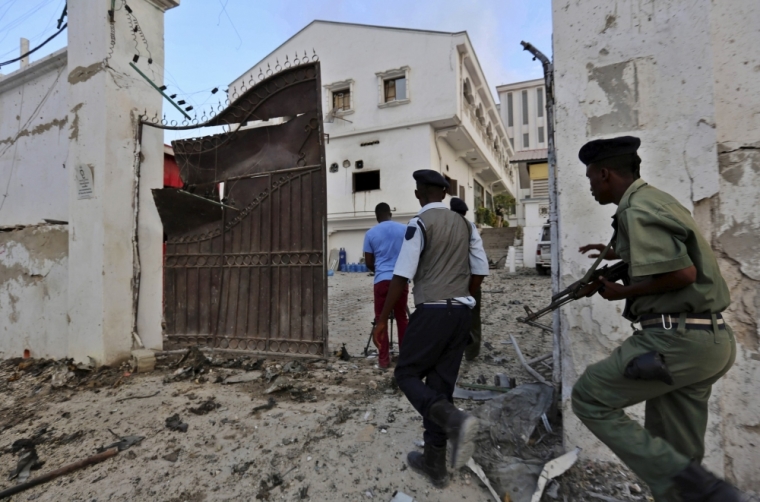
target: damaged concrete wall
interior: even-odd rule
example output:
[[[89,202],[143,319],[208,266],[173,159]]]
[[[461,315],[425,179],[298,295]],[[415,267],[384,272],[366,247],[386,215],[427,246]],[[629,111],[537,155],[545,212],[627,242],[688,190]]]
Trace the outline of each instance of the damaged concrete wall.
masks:
[[[26,67],[0,78],[0,226],[37,224],[46,219],[68,221],[68,202],[66,161],[69,137],[76,134],[76,130],[68,120],[67,91],[65,73],[67,58],[65,48]]]
[[[28,349],[33,357],[65,357],[67,353],[67,313],[68,233],[66,225],[38,225],[0,232],[0,320],[0,358],[19,357]]]
[[[584,2],[553,0],[554,46],[557,110],[557,140],[560,231],[561,278],[564,286],[580,277],[592,262],[577,251],[585,243],[607,242],[611,236],[610,219],[615,207],[599,207],[589,193],[584,168],[577,159],[578,149],[588,140],[632,133],[642,139],[642,178],[668,192],[693,211],[702,230],[713,244],[732,292],[733,303],[727,314],[741,344],[735,368],[714,388],[708,434],[707,466],[749,489],[760,489],[758,455],[760,403],[752,397],[760,380],[757,319],[760,300],[757,281],[760,276],[757,232],[760,219],[758,207],[760,124],[760,87],[757,83],[760,71],[756,48],[760,42],[760,7],[754,0],[720,1],[699,0],[686,6],[682,1],[591,0]],[[563,373],[563,401],[567,447],[581,445],[588,456],[611,457],[611,452],[596,441],[572,414],[568,402],[573,383],[587,365],[604,357],[632,332],[621,316],[623,303],[609,303],[597,297],[564,307],[561,315],[564,350]]]

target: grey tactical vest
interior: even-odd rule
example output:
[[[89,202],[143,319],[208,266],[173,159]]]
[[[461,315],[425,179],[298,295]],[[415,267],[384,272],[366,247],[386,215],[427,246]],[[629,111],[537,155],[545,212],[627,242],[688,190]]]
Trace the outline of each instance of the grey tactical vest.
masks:
[[[446,208],[434,208],[424,212],[418,217],[425,225],[424,240],[424,247],[414,279],[413,297],[415,306],[422,303],[469,296],[469,286],[471,274],[469,262],[469,243],[471,230],[467,221],[460,215]]]

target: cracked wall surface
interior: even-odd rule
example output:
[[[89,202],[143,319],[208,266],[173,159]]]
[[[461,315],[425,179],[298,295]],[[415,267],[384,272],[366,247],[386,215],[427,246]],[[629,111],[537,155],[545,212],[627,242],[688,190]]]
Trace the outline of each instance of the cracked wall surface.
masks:
[[[68,230],[66,225],[36,225],[0,232],[0,320],[0,358],[17,357],[23,354],[25,349],[30,349],[32,357],[51,357],[58,358],[67,356],[66,320],[68,267]]]
[[[65,164],[68,153],[68,139],[70,126],[68,114],[66,71],[66,49],[34,63],[28,67],[5,76],[0,81],[0,227],[8,225],[31,225],[39,223],[46,219],[64,221],[68,220],[68,176]]]
[[[707,436],[706,466],[746,488],[760,491],[760,401],[755,398],[760,380],[760,339],[757,320],[760,315],[760,116],[760,30],[760,3],[753,0],[697,0],[688,10],[679,0],[642,0],[590,1],[553,0],[555,70],[561,279],[564,286],[581,277],[592,262],[577,251],[582,244],[609,241],[612,206],[599,206],[590,196],[584,170],[577,158],[578,149],[588,140],[627,134],[641,137],[642,178],[670,193],[692,211],[700,228],[712,244],[731,291],[732,303],[725,315],[735,331],[739,346],[736,366],[713,388]],[[632,333],[629,324],[620,317],[623,304],[592,297],[564,307],[561,314],[563,349],[563,401],[566,447],[581,446],[589,457],[615,458],[575,418],[568,404],[572,385],[588,364],[598,361]],[[632,416],[641,417],[641,406],[631,409]]]

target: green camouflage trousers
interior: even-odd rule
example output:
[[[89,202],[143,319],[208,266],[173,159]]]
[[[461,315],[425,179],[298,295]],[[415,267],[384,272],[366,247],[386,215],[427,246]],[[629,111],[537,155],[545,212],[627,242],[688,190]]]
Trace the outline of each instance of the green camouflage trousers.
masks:
[[[667,330],[661,327],[636,331],[606,359],[589,366],[574,386],[572,393],[572,409],[581,421],[650,487],[657,502],[677,502],[681,499],[674,492],[671,479],[688,465],[691,459],[701,462],[704,455],[704,439],[708,418],[708,402],[713,384],[727,372],[734,363],[736,347],[733,333],[728,325],[716,331],[684,329],[683,314],[678,324]],[[657,380],[633,380],[623,377],[625,368],[632,359],[652,351],[662,354],[674,380],[673,386]],[[644,401],[646,406],[644,427],[627,416],[623,409]]]

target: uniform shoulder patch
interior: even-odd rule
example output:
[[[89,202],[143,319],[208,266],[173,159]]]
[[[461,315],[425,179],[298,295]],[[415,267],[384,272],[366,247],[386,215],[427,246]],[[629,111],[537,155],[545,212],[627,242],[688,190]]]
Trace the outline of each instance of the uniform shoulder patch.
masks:
[[[416,226],[407,226],[405,234],[405,240],[411,240],[414,236],[416,232],[417,228]]]

